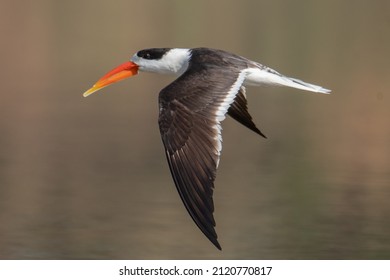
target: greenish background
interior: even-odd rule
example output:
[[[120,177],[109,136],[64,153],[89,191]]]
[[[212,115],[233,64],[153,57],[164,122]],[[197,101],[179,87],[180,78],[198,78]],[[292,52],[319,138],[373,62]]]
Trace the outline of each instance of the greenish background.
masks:
[[[178,1],[74,1],[21,1],[1,0],[0,5],[0,78],[0,259],[390,259],[390,1],[341,1],[265,1]],[[171,81],[173,77],[144,74],[105,89],[85,99],[81,94],[107,71],[127,60],[139,49],[154,47],[195,47],[199,46],[218,48],[242,55],[271,67],[284,74],[332,89],[332,95],[320,95],[287,88],[248,88],[249,109],[255,121],[269,139],[262,139],[228,117],[223,124],[224,148],[216,182],[215,198],[217,230],[223,251],[217,251],[195,226],[183,207],[169,173],[157,125],[158,110],[157,99],[159,90]]]

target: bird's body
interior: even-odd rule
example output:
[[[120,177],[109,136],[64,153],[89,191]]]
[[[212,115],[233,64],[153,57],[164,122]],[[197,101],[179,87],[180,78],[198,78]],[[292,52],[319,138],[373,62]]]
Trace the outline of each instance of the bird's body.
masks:
[[[204,234],[217,248],[221,249],[215,230],[213,194],[214,182],[222,148],[221,123],[227,114],[256,133],[264,137],[263,133],[256,127],[247,109],[246,90],[245,86],[276,85],[285,86],[320,93],[330,93],[327,89],[292,78],[285,77],[272,69],[250,60],[224,51],[206,48],[182,49],[159,48],[139,51],[132,58],[130,62],[125,63],[109,72],[84,94],[84,97],[107,85],[142,71],[166,74],[173,74],[180,76],[159,93],[159,127],[168,162],[176,187],[187,210],[194,221]]]

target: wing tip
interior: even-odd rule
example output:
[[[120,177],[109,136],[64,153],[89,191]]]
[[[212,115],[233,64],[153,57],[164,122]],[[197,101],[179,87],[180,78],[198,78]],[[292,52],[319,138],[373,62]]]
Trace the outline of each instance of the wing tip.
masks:
[[[213,244],[218,250],[222,251],[222,247],[221,246],[217,240],[218,239],[213,239],[215,240],[210,240]]]
[[[253,131],[257,132],[256,133],[266,139],[267,139],[267,136],[260,131],[256,126],[255,128],[257,129]]]

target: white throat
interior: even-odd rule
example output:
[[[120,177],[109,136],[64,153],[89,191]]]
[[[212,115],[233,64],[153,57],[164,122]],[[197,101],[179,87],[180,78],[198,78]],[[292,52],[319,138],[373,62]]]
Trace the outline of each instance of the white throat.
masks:
[[[166,74],[171,74],[180,75],[185,72],[188,67],[189,61],[191,57],[191,53],[190,49],[174,48],[165,53],[161,58],[157,60],[151,59],[147,59],[140,57],[138,57],[136,53],[130,60],[135,63],[139,66],[139,70],[141,71],[157,73]]]

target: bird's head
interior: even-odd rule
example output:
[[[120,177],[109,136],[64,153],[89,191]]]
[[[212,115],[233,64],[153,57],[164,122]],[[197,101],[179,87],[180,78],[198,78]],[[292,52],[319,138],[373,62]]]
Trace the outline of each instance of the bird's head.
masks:
[[[169,48],[155,48],[151,49],[147,49],[139,51],[128,61],[118,66],[110,71],[101,78],[89,89],[82,95],[85,97],[109,85],[135,75],[140,71],[167,74],[172,74],[181,75],[187,68],[191,54],[189,49]]]

